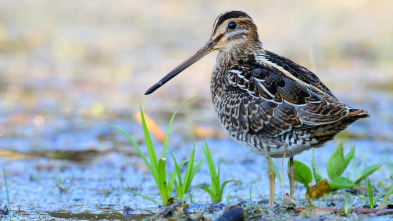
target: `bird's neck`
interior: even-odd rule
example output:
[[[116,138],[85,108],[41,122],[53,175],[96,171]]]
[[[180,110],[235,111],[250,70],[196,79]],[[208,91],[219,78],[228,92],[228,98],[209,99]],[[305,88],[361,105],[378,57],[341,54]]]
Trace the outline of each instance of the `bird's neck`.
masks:
[[[215,100],[220,100],[224,92],[229,85],[229,81],[227,74],[229,69],[230,69],[240,61],[243,60],[243,61],[248,60],[249,56],[252,55],[256,56],[262,54],[263,50],[262,45],[260,41],[250,44],[245,44],[241,46],[234,48],[230,50],[220,50],[219,54],[217,55],[216,64],[213,70],[211,78],[210,86],[212,98],[215,105],[219,103]]]
[[[252,42],[248,42],[242,45],[238,45],[237,47],[229,48],[231,49],[220,50],[219,54],[217,55],[216,64],[216,68],[224,69],[228,69],[235,65],[241,60],[247,60],[248,56],[251,55],[259,55],[264,52],[263,51],[262,44],[258,39],[258,41]]]

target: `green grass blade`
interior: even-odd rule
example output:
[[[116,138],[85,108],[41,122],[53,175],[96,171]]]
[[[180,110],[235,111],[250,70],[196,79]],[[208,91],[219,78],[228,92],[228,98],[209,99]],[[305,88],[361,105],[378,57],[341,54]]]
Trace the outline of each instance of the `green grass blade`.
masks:
[[[193,190],[189,195],[191,204],[196,204],[196,203],[193,199]]]
[[[228,180],[224,182],[223,183],[221,186],[220,193],[219,194],[220,198],[222,198],[223,192],[226,185],[230,182],[240,182],[242,181],[234,180]]]
[[[216,194],[219,194],[220,183],[219,180],[219,174],[217,174],[212,157],[207,144],[205,140],[205,146],[203,146],[203,150],[209,170],[211,176],[211,180],[210,187],[212,192]],[[219,166],[220,168],[220,164],[219,162]]]
[[[181,187],[182,185],[181,173],[180,170],[181,166],[178,165],[180,164],[178,164],[176,159],[172,151],[170,149],[170,153],[174,162],[175,166],[175,170],[177,171],[178,181],[180,185]]]
[[[158,205],[160,205],[160,203],[156,200],[153,199],[149,197],[138,193],[127,188],[122,185],[122,188],[127,191],[131,193],[141,197],[148,200],[152,201]]]
[[[155,176],[153,169],[150,163],[149,162],[141,149],[134,139],[125,131],[121,128],[114,125],[110,125],[125,135],[129,141],[134,147],[137,151],[138,153],[141,157],[156,181],[157,182],[158,177]]]
[[[196,98],[197,97],[192,97],[194,98],[189,99],[184,102],[177,108],[173,114],[169,123],[169,124],[166,135],[164,143],[164,147],[162,155],[162,157],[166,158],[168,144],[170,131],[172,126],[172,124],[177,113],[183,105],[187,104],[187,103]]]
[[[152,167],[153,176],[157,177],[157,179],[159,175],[158,172],[158,162],[157,158],[152,141],[150,135],[149,131],[147,127],[143,112],[141,106],[140,109],[142,123],[144,135],[149,156]]]
[[[312,170],[315,182],[318,183],[322,181],[322,177],[315,163],[315,161],[314,154],[315,150],[313,147],[312,152]]]
[[[278,180],[280,184],[281,185],[282,185],[282,181],[281,176],[279,172],[276,167],[276,166],[273,161],[271,157],[269,157],[270,160],[274,171]]]
[[[179,185],[177,181],[175,181],[175,186],[176,194],[179,199],[183,200],[183,196],[184,196],[183,192],[181,191],[181,187]]]
[[[210,196],[213,202],[221,202],[219,201],[218,201],[217,197],[208,187],[204,186],[199,186],[196,188],[200,188],[206,191]]]
[[[221,166],[220,168],[221,164],[221,162],[219,159],[218,165],[217,180],[215,185],[218,186],[220,185],[220,173],[221,171],[220,170]]]
[[[195,167],[193,169],[191,173],[190,181],[191,180],[192,181],[195,175],[201,166],[204,161],[205,160],[201,160],[201,161],[197,163]]]
[[[358,178],[355,182],[356,184],[360,184],[359,183],[370,175],[381,167],[384,164],[374,164],[370,166],[363,170],[361,175],[360,178]]]
[[[7,198],[7,205],[9,213],[9,219],[11,220],[12,213],[10,203],[9,194],[7,181],[6,177],[5,168],[3,164],[3,173],[6,190]]]
[[[232,191],[233,191],[235,187],[232,187],[229,191],[226,198],[227,204],[229,204],[230,200],[230,195]]]
[[[389,189],[385,195],[380,205],[379,210],[383,210],[382,209],[388,200],[391,194],[392,196],[393,192],[393,185],[391,185]]]
[[[374,198],[374,205],[376,205],[377,203],[383,197],[383,195],[381,195],[375,198]],[[375,206],[374,207],[375,207]]]
[[[372,191],[371,185],[369,179],[368,180],[368,184],[367,188],[369,200],[369,205],[372,210],[374,207],[374,203],[373,196],[374,198]]]
[[[346,195],[344,207],[344,214],[346,214],[347,215],[349,211],[349,202],[348,204],[349,199],[349,195],[347,193]]]
[[[203,148],[203,150],[206,160],[210,174],[212,177],[216,177],[217,176],[213,160],[212,158],[207,144],[205,140],[205,146],[201,147]]]
[[[168,180],[167,189],[167,195],[170,196],[172,194],[173,186],[176,181],[177,174],[177,170],[175,169],[172,173],[171,172]],[[176,191],[177,193],[177,188]]]
[[[168,195],[167,185],[166,180],[166,176],[165,163],[163,159],[161,158],[158,163],[158,171],[159,183],[158,185],[159,191],[161,195],[164,207],[167,204],[171,194]]]
[[[184,194],[181,187],[183,185],[182,182],[181,177],[180,170],[184,165],[187,161],[188,160],[184,160],[180,162],[181,163],[177,165],[178,169],[176,167],[175,170],[172,172],[175,173],[175,178],[174,176],[176,187],[176,194],[177,192],[178,197],[182,199],[182,197]],[[168,192],[170,192],[172,191],[172,187],[167,186],[171,189],[168,189]],[[178,177],[178,179],[176,182],[176,177]],[[180,181],[180,186],[179,184]]]
[[[183,184],[182,189],[183,193],[187,193],[189,189],[192,179],[189,178],[191,178],[191,174],[193,169],[194,156],[195,152],[195,144],[192,151],[192,152],[189,158],[187,167],[186,172],[184,179],[184,186]]]
[[[251,183],[249,184],[250,188],[249,201],[251,204],[252,196],[252,191],[253,187]]]

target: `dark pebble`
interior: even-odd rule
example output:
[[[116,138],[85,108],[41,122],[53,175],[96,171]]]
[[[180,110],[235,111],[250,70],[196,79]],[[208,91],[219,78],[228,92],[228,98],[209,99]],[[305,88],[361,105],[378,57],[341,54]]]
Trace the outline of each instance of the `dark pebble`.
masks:
[[[243,208],[239,207],[234,207],[226,212],[222,215],[216,219],[214,220],[217,221],[243,221],[244,219],[244,212]]]

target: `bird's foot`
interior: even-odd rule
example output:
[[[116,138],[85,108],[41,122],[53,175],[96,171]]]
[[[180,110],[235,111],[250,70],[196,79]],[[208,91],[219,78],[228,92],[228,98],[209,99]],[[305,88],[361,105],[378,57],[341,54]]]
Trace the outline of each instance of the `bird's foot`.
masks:
[[[282,208],[290,209],[295,207],[295,203],[293,197],[291,197],[287,194],[284,195],[286,196],[282,196],[282,202],[280,206]]]

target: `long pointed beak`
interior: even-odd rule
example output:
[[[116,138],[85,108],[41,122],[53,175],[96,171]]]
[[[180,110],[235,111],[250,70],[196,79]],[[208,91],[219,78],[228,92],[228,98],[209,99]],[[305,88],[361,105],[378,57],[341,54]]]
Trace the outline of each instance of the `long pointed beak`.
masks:
[[[205,44],[205,45],[192,56],[180,64],[170,72],[163,78],[145,92],[145,96],[152,93],[166,83],[177,75],[184,70],[214,50],[214,44],[211,39]]]

